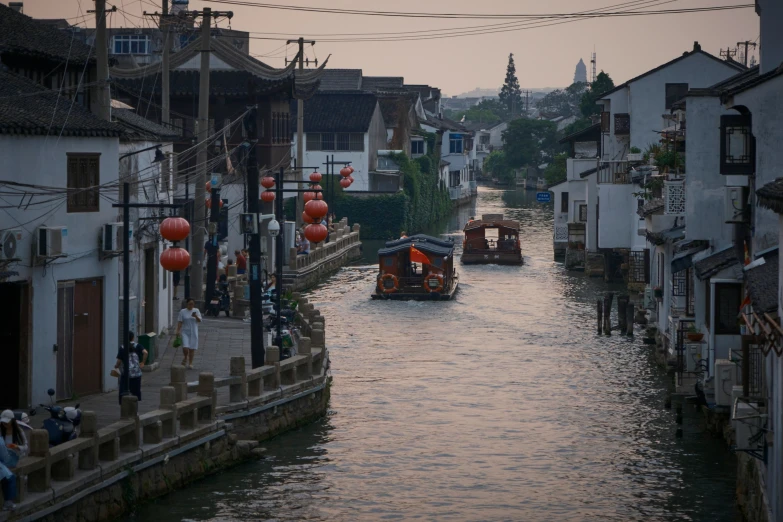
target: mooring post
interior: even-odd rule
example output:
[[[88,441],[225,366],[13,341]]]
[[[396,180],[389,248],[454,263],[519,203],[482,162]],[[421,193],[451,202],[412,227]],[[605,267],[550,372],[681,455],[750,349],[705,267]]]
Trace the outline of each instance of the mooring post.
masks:
[[[602,332],[602,308],[603,304],[601,299],[597,299],[597,329],[599,336]]]
[[[611,335],[611,312],[612,304],[614,296],[613,292],[609,292],[605,294],[604,299],[603,315],[604,333],[607,335]]]
[[[626,330],[627,335],[632,336],[634,335],[634,327],[635,311],[635,307],[633,302],[629,302],[627,306],[627,312],[626,316],[627,320],[627,332]]]
[[[618,297],[618,323],[619,329],[621,334],[625,335],[627,328],[627,321],[626,316],[627,310],[627,306],[630,299],[628,295],[624,294],[620,294]]]

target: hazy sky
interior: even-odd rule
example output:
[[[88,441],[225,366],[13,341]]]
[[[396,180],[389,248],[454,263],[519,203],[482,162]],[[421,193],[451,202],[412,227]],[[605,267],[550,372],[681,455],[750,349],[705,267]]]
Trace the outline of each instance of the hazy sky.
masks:
[[[759,20],[752,8],[724,12],[592,19],[518,31],[449,38],[399,42],[326,42],[324,38],[357,37],[363,33],[375,34],[469,27],[510,22],[506,20],[454,20],[353,16],[273,10],[222,4],[205,0],[190,0],[191,10],[207,6],[215,10],[231,10],[235,13],[230,25],[236,29],[254,32],[253,36],[279,38],[303,36],[317,40],[324,37],[308,54],[322,60],[331,53],[329,66],[333,68],[362,68],[365,75],[404,76],[407,83],[425,83],[439,87],[449,95],[458,94],[476,88],[499,87],[503,82],[509,52],[514,53],[519,81],[523,88],[566,86],[571,83],[576,63],[582,58],[590,71],[590,53],[596,48],[598,69],[607,72],[619,83],[671,59],[692,48],[697,39],[705,51],[718,55],[719,50],[745,40],[756,40],[759,35]],[[269,3],[369,10],[469,13],[547,13],[570,13],[620,4],[623,0],[472,0],[395,0],[264,0]],[[68,18],[94,26],[94,17],[75,19],[94,7],[93,0],[24,0],[24,13],[37,18]],[[145,26],[150,23],[140,18],[142,11],[155,11],[163,0],[107,0],[124,11],[112,15],[111,26]],[[271,65],[282,66],[286,54],[285,41],[251,40],[251,52]],[[749,0],[659,0],[646,9],[675,9],[753,3]],[[638,2],[609,10],[614,11],[642,5]],[[288,58],[295,53],[292,45],[288,50]]]

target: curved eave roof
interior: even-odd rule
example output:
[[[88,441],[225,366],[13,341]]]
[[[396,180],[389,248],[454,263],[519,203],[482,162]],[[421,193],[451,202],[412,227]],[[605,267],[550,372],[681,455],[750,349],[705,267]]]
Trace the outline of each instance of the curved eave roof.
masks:
[[[433,255],[446,257],[453,254],[453,246],[447,247],[441,246],[433,243],[423,242],[414,242],[410,243],[404,243],[378,250],[378,256],[383,256],[409,250],[412,246],[424,253]]]
[[[406,244],[415,243],[420,244],[429,243],[441,246],[447,248],[453,248],[454,242],[441,239],[431,236],[423,234],[416,234],[412,236],[386,242],[385,247],[394,247],[401,244]]]

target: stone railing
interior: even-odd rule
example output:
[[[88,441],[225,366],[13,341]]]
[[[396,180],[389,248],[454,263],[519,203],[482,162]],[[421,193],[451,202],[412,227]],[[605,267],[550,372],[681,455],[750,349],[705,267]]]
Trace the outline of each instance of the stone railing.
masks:
[[[320,263],[334,255],[342,252],[347,249],[351,248],[360,243],[360,224],[354,224],[352,228],[347,225],[347,218],[344,218],[335,225],[335,231],[331,233],[329,242],[319,244],[306,255],[298,255],[295,247],[290,249],[288,267],[289,270],[301,270]]]
[[[40,429],[31,430],[29,456],[22,458],[13,470],[17,477],[18,490],[16,501],[19,505],[14,517],[35,511],[35,517],[51,513],[126,476],[129,469],[140,470],[167,461],[169,456],[183,453],[224,435],[232,428],[226,421],[240,422],[245,417],[252,424],[253,416],[324,389],[328,383],[328,353],[325,346],[324,319],[306,298],[295,293],[299,308],[295,318],[302,335],[298,340],[298,354],[281,361],[279,347],[271,346],[266,349],[265,366],[247,371],[245,357],[231,357],[228,377],[216,377],[210,372],[200,373],[198,381],[187,383],[183,366],[171,366],[171,383],[161,388],[158,409],[139,415],[137,397],[130,395],[123,397],[119,421],[98,429],[97,413],[84,410],[78,438],[50,448],[48,431]]]

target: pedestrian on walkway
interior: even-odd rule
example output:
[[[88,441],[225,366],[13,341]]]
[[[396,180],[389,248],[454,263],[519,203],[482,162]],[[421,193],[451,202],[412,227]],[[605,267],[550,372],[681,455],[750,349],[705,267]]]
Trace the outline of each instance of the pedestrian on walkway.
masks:
[[[246,270],[246,265],[247,261],[243,253],[236,249],[234,253],[236,258],[237,272],[238,275],[245,274]]]
[[[129,375],[128,380],[130,393],[137,397],[139,402],[142,400],[141,391],[142,368],[145,366],[148,355],[147,350],[137,343],[134,342],[135,336],[133,332],[129,332],[128,336],[130,351],[128,355],[129,367]],[[121,346],[116,357],[115,371],[111,374],[121,378],[123,370],[123,363],[125,346]],[[119,383],[122,387],[122,378]],[[122,400],[120,395],[120,405]]]
[[[19,425],[12,410],[4,410],[0,416],[0,436],[5,442],[7,447],[16,451],[20,458],[27,456],[29,448],[27,439],[23,429]]]
[[[177,336],[181,335],[183,352],[183,358],[182,365],[193,370],[193,361],[195,352],[198,348],[198,325],[202,320],[202,316],[199,310],[195,306],[195,302],[192,298],[187,301],[187,307],[181,310],[178,317]]]
[[[16,510],[16,505],[14,501],[17,495],[16,486],[16,476],[9,468],[15,467],[18,461],[18,455],[8,449],[4,439],[0,438],[0,483],[2,487],[3,496],[5,500],[2,510],[11,511]]]

